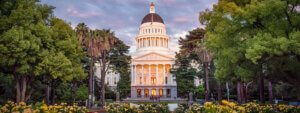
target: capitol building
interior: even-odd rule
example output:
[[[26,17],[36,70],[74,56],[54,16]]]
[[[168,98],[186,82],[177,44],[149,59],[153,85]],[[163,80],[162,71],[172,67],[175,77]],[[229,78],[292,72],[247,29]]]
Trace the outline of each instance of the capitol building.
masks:
[[[139,34],[135,38],[137,50],[131,54],[132,59],[131,62],[131,98],[128,100],[139,100],[146,101],[154,98],[158,98],[162,100],[173,100],[177,99],[177,87],[175,79],[175,76],[170,73],[170,69],[174,68],[175,60],[175,53],[170,48],[170,36],[166,32],[166,27],[163,20],[159,14],[155,13],[155,7],[152,2],[150,6],[150,11],[143,19],[139,28]],[[106,72],[105,83],[108,87],[112,91],[116,92],[116,88],[120,78],[120,74],[110,69]],[[100,78],[100,67],[99,63],[96,63],[95,66],[96,67],[95,74],[96,77]],[[194,81],[195,86],[197,87],[203,83],[202,80],[196,77]],[[197,66],[193,66],[196,68]]]
[[[170,50],[169,42],[170,44],[170,36],[166,32],[166,27],[163,20],[155,11],[155,7],[153,3],[150,6],[150,13],[146,15],[143,19],[139,28],[139,34],[136,38],[136,47],[137,47],[136,51],[131,55],[132,59],[131,64],[131,99],[147,99],[154,98],[177,99],[177,87],[176,83],[175,78],[169,71],[170,69],[174,67],[175,59],[175,53]]]

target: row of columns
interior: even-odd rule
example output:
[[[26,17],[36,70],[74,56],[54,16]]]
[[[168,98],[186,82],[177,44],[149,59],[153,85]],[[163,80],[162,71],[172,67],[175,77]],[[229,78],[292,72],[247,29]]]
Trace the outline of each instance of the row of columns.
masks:
[[[147,65],[148,65],[148,84],[151,84],[152,86],[151,81],[151,65],[154,65],[152,64],[145,64],[140,66],[142,66],[142,73],[141,71],[142,80],[139,80],[141,79],[136,77],[138,77],[137,72],[137,65],[131,65],[131,78],[132,84],[136,84],[134,85],[138,84],[145,85],[144,70],[144,66]],[[169,69],[173,67],[175,65],[169,64],[155,64],[156,66],[156,74],[155,76],[156,80],[156,84],[153,85],[157,85],[160,77],[158,77],[158,67],[159,65],[163,65],[163,78],[162,76],[163,81],[163,85],[166,85],[166,79],[165,81],[166,77],[167,77],[167,79],[169,78],[168,75],[166,76],[166,65],[170,65],[170,68]],[[168,83],[173,84],[173,79],[172,76],[170,81],[168,81]]]
[[[149,27],[148,29],[144,29],[140,30],[140,34],[164,34],[165,32],[163,29],[159,28],[152,28],[150,29]]]
[[[146,37],[148,38],[143,38],[137,39],[137,46],[138,48],[153,47],[164,47],[168,48],[169,44],[168,43],[168,39],[157,37]],[[150,45],[149,43],[150,40]]]

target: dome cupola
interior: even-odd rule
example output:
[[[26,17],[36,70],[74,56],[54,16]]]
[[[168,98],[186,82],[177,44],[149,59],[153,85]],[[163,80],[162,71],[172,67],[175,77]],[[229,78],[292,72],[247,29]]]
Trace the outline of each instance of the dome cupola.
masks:
[[[153,1],[150,6],[150,13],[145,16],[142,21],[141,24],[149,22],[157,22],[165,24],[164,23],[164,22],[160,15],[156,14],[155,11],[155,7],[153,3]]]

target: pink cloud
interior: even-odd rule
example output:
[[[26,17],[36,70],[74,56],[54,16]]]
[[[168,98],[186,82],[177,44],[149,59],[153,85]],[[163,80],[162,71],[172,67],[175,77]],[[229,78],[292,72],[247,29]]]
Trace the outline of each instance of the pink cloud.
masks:
[[[178,22],[189,22],[192,21],[187,18],[181,17],[177,17],[173,19],[175,20],[173,21]]]
[[[79,12],[75,9],[71,7],[70,7],[66,10],[67,12],[70,16],[72,16],[82,18],[87,18],[96,16],[100,16],[101,14],[99,12],[93,11],[84,12],[83,14],[83,12]]]
[[[167,27],[171,27],[171,28],[176,26],[176,24],[172,23],[167,23],[166,25]]]

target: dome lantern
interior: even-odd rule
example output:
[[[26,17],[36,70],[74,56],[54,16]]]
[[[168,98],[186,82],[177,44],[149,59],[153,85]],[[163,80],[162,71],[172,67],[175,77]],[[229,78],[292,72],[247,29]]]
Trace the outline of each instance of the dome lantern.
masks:
[[[153,3],[153,1],[150,6],[150,13],[155,13],[155,7]]]

